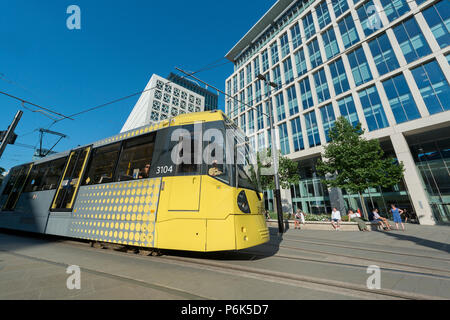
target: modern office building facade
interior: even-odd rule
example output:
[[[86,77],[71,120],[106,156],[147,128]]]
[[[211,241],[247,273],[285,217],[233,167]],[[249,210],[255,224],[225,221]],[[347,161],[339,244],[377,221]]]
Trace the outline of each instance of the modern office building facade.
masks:
[[[200,112],[205,110],[205,98],[202,96],[164,78],[154,74],[151,78],[120,132],[125,132],[143,126],[160,122],[161,121],[181,114],[193,112]]]
[[[307,0],[301,1],[279,0],[225,56],[235,64],[233,75],[226,79],[227,98],[225,104],[226,113],[247,133],[254,148],[259,151],[271,146],[268,119],[264,114],[273,113],[277,147],[285,155],[299,162],[301,182],[282,192],[284,209],[291,211],[297,207],[312,213],[329,213],[332,205],[344,210],[361,206],[357,195],[348,194],[343,190],[325,188],[315,170],[315,164],[328,140],[328,132],[338,117],[344,116],[353,124],[360,122],[366,131],[365,138],[379,140],[386,154],[394,156],[406,166],[403,182],[390,189],[374,188],[364,192],[368,207],[377,207],[387,213],[390,203],[396,203],[401,207],[415,212],[422,224],[448,223],[450,219],[450,33],[450,0]],[[259,73],[277,84],[278,88],[271,91],[262,81],[256,78]],[[273,200],[269,191],[267,204],[271,209]],[[269,92],[273,108],[269,110],[268,100]]]
[[[185,77],[182,77],[173,73],[170,73],[167,79],[172,82],[181,86],[187,89],[204,97],[205,99],[205,111],[210,111],[218,109],[218,94],[214,93],[203,87],[191,81]]]

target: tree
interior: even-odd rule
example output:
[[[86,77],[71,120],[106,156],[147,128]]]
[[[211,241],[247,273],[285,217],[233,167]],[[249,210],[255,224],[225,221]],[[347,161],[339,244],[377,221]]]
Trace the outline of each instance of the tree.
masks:
[[[325,149],[322,159],[318,161],[317,169],[321,175],[326,176],[327,175],[331,177],[322,181],[329,187],[336,187],[347,190],[354,193],[358,193],[360,198],[365,219],[369,219],[362,192],[368,188],[381,186],[384,187],[390,187],[400,182],[403,176],[404,171],[404,167],[402,163],[398,163],[396,159],[384,157],[384,153],[377,139],[371,140],[367,140],[363,137],[364,131],[359,123],[355,128],[344,117],[340,117],[336,122],[334,128],[331,129],[329,134],[331,142],[323,148]]]
[[[272,160],[271,149],[267,149],[267,152],[261,152],[257,153],[257,169],[259,173],[260,177],[260,183],[263,190],[275,190],[275,185],[273,172],[272,165]],[[288,158],[281,155],[281,152],[279,155],[279,168],[278,173],[280,181],[280,185],[282,189],[289,189],[291,185],[299,183],[300,178],[298,172],[298,163]],[[263,174],[268,172],[270,174]]]

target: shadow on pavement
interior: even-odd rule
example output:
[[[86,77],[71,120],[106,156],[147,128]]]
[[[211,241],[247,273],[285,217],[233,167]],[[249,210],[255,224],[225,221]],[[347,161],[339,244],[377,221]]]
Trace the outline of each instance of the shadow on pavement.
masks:
[[[248,261],[265,259],[274,255],[279,251],[280,244],[283,240],[283,235],[278,235],[278,228],[269,227],[270,235],[270,241],[264,244],[246,249],[235,251],[214,252],[208,253],[195,252],[171,250],[161,250],[162,255],[172,256],[201,259],[217,260],[230,261]]]
[[[442,251],[448,253],[450,253],[449,245],[446,243],[439,242],[413,236],[404,234],[396,233],[398,231],[390,232],[385,232],[379,231],[377,232],[381,232],[385,235],[395,238],[399,240],[408,241],[414,242],[415,244],[434,249]]]

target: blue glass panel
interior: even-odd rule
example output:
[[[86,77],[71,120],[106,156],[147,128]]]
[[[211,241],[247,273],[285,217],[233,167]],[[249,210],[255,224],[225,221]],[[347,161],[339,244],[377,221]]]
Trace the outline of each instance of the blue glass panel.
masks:
[[[377,130],[389,126],[384,110],[382,106],[381,101],[375,86],[373,86],[359,92],[359,95],[368,127],[369,131]]]
[[[389,100],[390,105],[397,123],[401,123],[409,121],[420,118],[420,114],[417,107],[409,88],[407,83],[403,74],[394,77],[383,82],[384,89]]]
[[[450,110],[450,87],[436,60],[433,60],[428,63],[411,70],[418,87],[430,114],[434,114],[448,110]]]
[[[411,18],[400,24],[393,29],[403,53],[407,62],[409,63],[414,61],[418,59],[431,53],[431,50],[428,45],[415,19],[416,18]]]

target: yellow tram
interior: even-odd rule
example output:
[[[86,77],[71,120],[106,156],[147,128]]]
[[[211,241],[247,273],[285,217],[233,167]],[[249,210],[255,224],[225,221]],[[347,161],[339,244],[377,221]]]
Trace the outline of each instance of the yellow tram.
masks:
[[[239,128],[220,111],[185,114],[153,125],[132,130],[74,150],[53,155],[44,159],[12,168],[0,190],[0,228],[19,230],[153,249],[168,249],[205,252],[238,250],[262,244],[270,239],[263,212],[264,203],[255,178],[251,179],[248,140]]]

